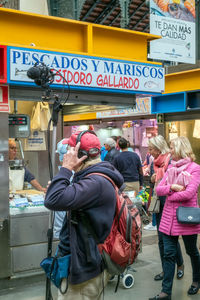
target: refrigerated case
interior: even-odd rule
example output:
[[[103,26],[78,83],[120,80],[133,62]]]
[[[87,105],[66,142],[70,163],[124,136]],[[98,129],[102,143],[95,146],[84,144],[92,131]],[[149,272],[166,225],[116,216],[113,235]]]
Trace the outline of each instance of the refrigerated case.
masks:
[[[15,276],[23,273],[24,272],[32,272],[41,271],[40,267],[40,263],[43,258],[47,256],[47,231],[49,224],[49,211],[43,206],[39,206],[37,207],[28,207],[23,209],[17,208],[10,208],[10,250],[11,262],[10,277]]]

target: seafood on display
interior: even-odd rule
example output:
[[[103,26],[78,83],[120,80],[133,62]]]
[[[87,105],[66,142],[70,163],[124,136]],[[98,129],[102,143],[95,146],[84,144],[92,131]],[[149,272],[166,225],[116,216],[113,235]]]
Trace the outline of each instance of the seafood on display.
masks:
[[[184,1],[184,6],[190,11],[194,18],[196,17],[195,12],[195,0],[188,0]]]
[[[190,21],[194,22],[195,18],[195,0],[154,0],[154,1],[159,8],[164,12],[168,12],[171,16],[178,19],[178,18],[186,21]]]

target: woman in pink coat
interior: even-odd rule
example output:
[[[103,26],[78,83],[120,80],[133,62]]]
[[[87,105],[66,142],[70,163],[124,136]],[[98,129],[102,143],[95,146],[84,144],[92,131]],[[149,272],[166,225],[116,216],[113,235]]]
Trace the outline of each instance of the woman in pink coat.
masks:
[[[164,276],[162,284],[162,290],[160,294],[148,300],[165,299],[171,299],[171,295],[176,262],[177,244],[179,235],[182,235],[183,241],[185,246],[186,252],[190,257],[192,266],[192,284],[188,290],[188,294],[191,295],[197,294],[200,287],[200,257],[197,245],[197,237],[200,232],[200,225],[179,224],[176,217],[176,209],[181,205],[191,207],[198,207],[198,201],[197,194],[200,181],[200,166],[194,162],[195,158],[189,140],[185,137],[178,137],[171,141],[170,145],[172,160],[163,178],[157,187],[156,192],[158,196],[167,196],[160,223],[159,230],[163,233],[164,251],[164,259],[163,264],[164,272]]]

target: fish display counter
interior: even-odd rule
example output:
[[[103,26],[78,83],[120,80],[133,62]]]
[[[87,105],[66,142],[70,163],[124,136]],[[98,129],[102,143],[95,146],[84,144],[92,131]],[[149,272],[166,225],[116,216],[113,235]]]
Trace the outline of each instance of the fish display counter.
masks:
[[[44,207],[44,194],[40,192],[33,190],[21,190],[23,191],[18,191],[9,195],[10,215],[10,238],[11,262],[11,270],[12,276],[26,272],[42,272],[40,267],[40,263],[43,258],[47,256],[47,232],[49,225],[50,211]],[[58,242],[54,241],[53,250],[54,251],[57,243]]]

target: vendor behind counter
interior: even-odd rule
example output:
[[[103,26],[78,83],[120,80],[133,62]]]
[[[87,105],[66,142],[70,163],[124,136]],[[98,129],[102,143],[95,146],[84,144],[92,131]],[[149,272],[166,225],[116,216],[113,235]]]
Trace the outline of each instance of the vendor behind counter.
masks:
[[[23,166],[22,168],[17,170],[12,170],[9,166],[9,190],[15,190],[19,189],[19,190],[23,189],[24,183],[24,182],[28,182],[37,190],[42,192],[46,192],[46,188],[42,187],[39,183],[35,178],[33,174],[25,167]],[[9,161],[12,161],[16,160],[17,149],[15,140],[13,139],[9,139]]]

